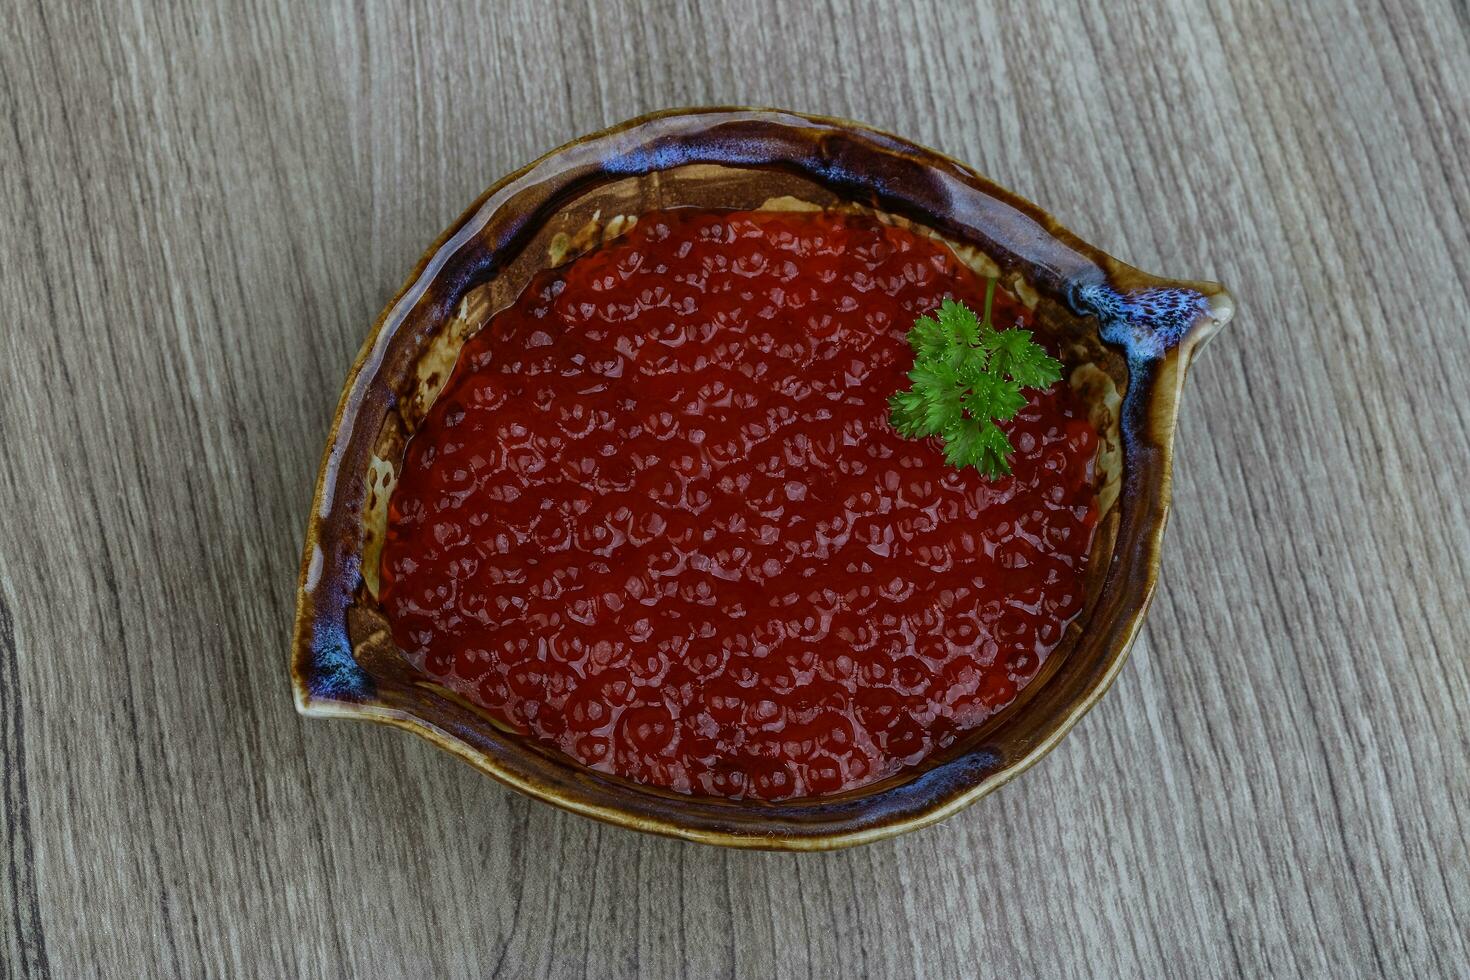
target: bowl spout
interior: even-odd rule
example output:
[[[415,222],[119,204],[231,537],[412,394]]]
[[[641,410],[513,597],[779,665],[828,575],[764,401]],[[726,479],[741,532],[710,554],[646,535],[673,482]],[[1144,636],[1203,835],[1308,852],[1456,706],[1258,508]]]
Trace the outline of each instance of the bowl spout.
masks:
[[[1173,350],[1182,348],[1186,354],[1219,330],[1233,316],[1233,300],[1223,287],[1214,283],[1159,282],[1121,291],[1105,280],[1078,283],[1068,292],[1071,305],[1078,314],[1098,318],[1102,339],[1122,348],[1131,362],[1159,360]]]

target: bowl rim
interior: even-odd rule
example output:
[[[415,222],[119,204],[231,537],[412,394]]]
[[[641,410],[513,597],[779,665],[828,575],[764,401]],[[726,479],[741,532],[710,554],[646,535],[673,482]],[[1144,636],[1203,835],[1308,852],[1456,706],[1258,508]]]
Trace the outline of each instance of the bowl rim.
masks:
[[[934,824],[965,808],[1021,774],[1052,750],[1112,686],[1137,636],[1157,582],[1162,536],[1169,509],[1172,447],[1180,390],[1192,355],[1234,314],[1231,295],[1216,283],[1164,279],[1141,272],[1082,241],[1035,204],[1005,190],[954,158],[871,127],[842,119],[761,108],[712,107],[668,110],[643,115],[564,144],[494,183],[435,240],[376,319],[349,371],[331,423],[314,490],[300,568],[290,673],[296,707],[303,716],[361,719],[408,730],[514,789],[566,810],[626,828],[704,843],[774,850],[823,850],[868,843]],[[798,825],[757,834],[681,823],[665,816],[595,802],[544,784],[501,764],[439,725],[375,700],[370,687],[356,686],[354,670],[363,673],[349,652],[326,655],[320,638],[334,628],[334,610],[315,601],[314,594],[323,581],[323,533],[350,430],[373,379],[365,376],[409,314],[424,300],[449,257],[476,241],[476,235],[507,203],[485,210],[501,193],[534,175],[539,184],[560,188],[586,178],[587,159],[596,160],[591,178],[607,182],[636,174],[609,168],[607,162],[641,152],[645,174],[692,162],[673,151],[717,132],[729,143],[759,132],[808,143],[823,183],[852,198],[864,192],[882,204],[912,191],[846,166],[834,137],[892,157],[901,180],[903,163],[935,180],[942,196],[946,185],[981,203],[958,240],[974,243],[999,263],[1068,302],[1075,314],[1097,317],[1101,339],[1127,357],[1128,383],[1123,410],[1124,493],[1144,493],[1131,564],[1120,583],[1129,599],[1111,621],[1105,668],[1028,751],[993,768],[977,767],[930,791],[931,800],[898,816],[880,811],[852,818],[842,829],[819,833]],[[925,223],[940,228],[954,216],[923,209]],[[1112,555],[1114,565],[1123,542],[1121,528]],[[770,159],[743,165],[772,167]],[[356,574],[349,554],[344,571]]]

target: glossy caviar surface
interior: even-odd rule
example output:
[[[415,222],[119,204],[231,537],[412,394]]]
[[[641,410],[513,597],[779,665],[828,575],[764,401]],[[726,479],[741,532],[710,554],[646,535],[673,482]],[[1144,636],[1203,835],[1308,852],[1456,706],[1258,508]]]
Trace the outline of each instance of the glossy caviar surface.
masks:
[[[913,360],[904,336],[912,321],[950,295],[980,310],[985,285],[942,244],[863,216],[828,213],[676,211],[644,215],[627,235],[537,280],[463,348],[457,367],[409,447],[390,508],[380,594],[397,642],[419,668],[521,729],[596,769],[687,793],[768,800],[835,793],[885,777],[922,760],[1013,701],[1083,606],[1082,577],[1096,518],[1093,460],[1097,436],[1065,382],[1031,398],[1006,428],[1016,450],[1012,475],[994,481],[946,466],[935,443],[902,440],[887,422],[887,401]],[[1007,296],[996,297],[997,325],[1026,324],[1028,313]]]

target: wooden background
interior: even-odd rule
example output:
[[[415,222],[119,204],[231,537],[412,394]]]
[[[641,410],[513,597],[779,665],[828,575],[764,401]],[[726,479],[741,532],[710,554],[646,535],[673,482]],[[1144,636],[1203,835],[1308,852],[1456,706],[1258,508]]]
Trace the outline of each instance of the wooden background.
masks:
[[[0,976],[970,976],[1465,976],[1470,949],[1470,398],[1470,165],[1470,16],[1465,1],[1046,3],[607,4],[141,3],[17,1],[0,36],[0,395]],[[1161,589],[1132,662],[1106,700],[1033,772],[954,820],[892,842],[821,856],[730,853],[609,829],[523,799],[404,734],[359,724],[298,720],[287,689],[286,655],[302,530],[321,447],[344,373],[371,321],[430,241],[492,180],[567,139],[652,108],[707,103],[770,104],[861,119],[948,151],[1050,208],[1079,233],[1148,270],[1224,281],[1238,296],[1239,318],[1205,352],[1188,384]]]

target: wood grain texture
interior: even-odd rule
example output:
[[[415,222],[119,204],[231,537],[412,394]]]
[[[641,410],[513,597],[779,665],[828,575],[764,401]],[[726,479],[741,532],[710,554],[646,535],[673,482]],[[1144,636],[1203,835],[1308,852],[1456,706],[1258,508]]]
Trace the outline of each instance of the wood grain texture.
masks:
[[[0,977],[211,976],[1464,976],[1470,954],[1470,414],[1470,338],[1470,14],[1463,0],[1207,1],[1127,6],[1080,0],[989,6],[837,0],[824,4],[453,4],[17,2],[0,41],[0,759]],[[1034,771],[954,820],[895,841],[823,856],[732,853],[618,832],[523,799],[399,732],[295,717],[284,673],[301,533],[321,445],[343,376],[367,327],[428,243],[492,180],[569,138],[655,107],[711,103],[766,104],[857,118],[945,150],[1049,208],[1086,238],[1150,271],[1225,281],[1241,305],[1236,322],[1204,352],[1187,387],[1162,583],[1143,638],[1113,693]]]

